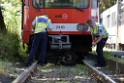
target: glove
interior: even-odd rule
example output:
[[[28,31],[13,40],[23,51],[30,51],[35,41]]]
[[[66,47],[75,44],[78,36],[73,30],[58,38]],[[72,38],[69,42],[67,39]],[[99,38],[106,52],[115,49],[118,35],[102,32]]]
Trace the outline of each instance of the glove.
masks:
[[[92,42],[92,46],[95,46],[97,43],[96,42]]]

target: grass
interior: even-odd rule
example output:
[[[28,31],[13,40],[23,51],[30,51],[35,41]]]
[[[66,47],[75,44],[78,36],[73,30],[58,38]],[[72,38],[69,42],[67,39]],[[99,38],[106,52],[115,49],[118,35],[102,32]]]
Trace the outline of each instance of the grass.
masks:
[[[20,58],[24,61],[26,61],[27,57],[29,53],[27,52],[28,46],[26,44],[24,48],[21,41],[19,47],[20,45],[19,49],[19,53],[18,51]]]
[[[123,59],[116,57],[112,56],[111,52],[105,51],[104,54],[106,59],[114,61],[121,63],[124,63],[124,59]]]
[[[112,50],[105,48],[104,49],[104,57],[109,60],[115,61],[120,63],[124,63],[124,59],[118,58],[119,57],[114,57],[111,52],[111,51],[115,51],[116,50]],[[97,48],[94,48],[92,52],[94,54],[96,54],[95,49]]]
[[[18,55],[19,41],[20,41],[17,34],[15,34],[7,32],[8,33],[0,33],[0,58],[9,59],[11,59],[12,61],[13,57],[15,57],[17,55]]]
[[[26,51],[27,48],[23,49],[22,46],[21,42],[20,44],[21,41],[18,34],[16,33],[11,33],[8,31],[9,32],[5,33],[0,32],[0,75],[4,74],[8,66],[8,68],[9,68],[11,64],[12,63],[16,61],[17,60],[19,60],[23,62],[27,60],[25,60],[27,54]]]
[[[88,73],[88,69],[85,65],[79,64],[77,64],[77,65],[73,67],[74,66],[68,67],[69,66],[65,67],[65,66],[60,68],[61,73],[62,72],[66,72],[64,73],[71,72],[69,73],[73,72],[73,74],[75,74],[84,75],[82,74],[88,75],[89,71]]]
[[[83,77],[84,78],[85,78],[89,75],[88,68],[82,64],[78,64],[74,66],[70,66],[56,65],[58,66],[55,65],[51,67],[38,67],[39,72],[43,73],[41,74],[43,75],[47,75],[44,77],[48,77],[49,79],[49,76],[55,78],[62,78],[64,79],[60,81],[64,83],[66,83],[63,81],[66,81],[67,83],[67,78],[69,82],[69,80],[72,81],[69,79],[79,79]]]
[[[4,75],[6,72],[6,68],[7,70],[10,66],[11,68],[12,63],[8,62],[9,61],[4,61],[0,60],[0,75]]]
[[[82,65],[78,64],[80,65],[76,65],[76,69],[75,70],[76,72],[80,72],[84,71],[85,74],[88,74],[88,68],[86,66]]]

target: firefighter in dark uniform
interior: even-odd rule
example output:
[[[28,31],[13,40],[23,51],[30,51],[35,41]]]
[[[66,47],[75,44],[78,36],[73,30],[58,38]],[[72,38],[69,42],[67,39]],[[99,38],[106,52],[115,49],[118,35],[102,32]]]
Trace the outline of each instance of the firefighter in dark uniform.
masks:
[[[34,20],[32,24],[32,25],[34,32],[35,36],[33,41],[31,51],[28,58],[27,65],[30,66],[32,64],[33,60],[37,53],[39,47],[40,49],[40,64],[41,66],[45,65],[46,52],[48,39],[48,35],[47,30],[51,30],[52,27],[51,20],[49,19],[47,14],[45,14],[41,16],[37,16]]]
[[[97,48],[96,46],[97,60],[97,64],[94,66],[101,67],[102,67],[106,65],[103,54],[103,49],[108,38],[108,34],[105,28],[102,24],[99,24],[95,23],[92,19],[90,19],[87,21],[87,25],[88,24],[90,28],[92,33],[93,39],[92,45],[95,46],[96,44]]]

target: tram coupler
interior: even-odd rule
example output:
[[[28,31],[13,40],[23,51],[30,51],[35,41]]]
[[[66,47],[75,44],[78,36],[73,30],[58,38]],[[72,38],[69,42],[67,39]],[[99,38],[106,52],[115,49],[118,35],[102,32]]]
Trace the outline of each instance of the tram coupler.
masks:
[[[52,40],[50,44],[50,49],[71,49],[71,43],[69,41],[69,36],[67,35],[53,35],[49,36],[52,37]]]

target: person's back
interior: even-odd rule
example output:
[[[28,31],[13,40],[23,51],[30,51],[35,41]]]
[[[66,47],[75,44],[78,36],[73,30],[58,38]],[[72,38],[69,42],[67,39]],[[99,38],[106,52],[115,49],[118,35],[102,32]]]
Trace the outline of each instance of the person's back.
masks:
[[[53,27],[51,25],[51,21],[45,13],[45,15],[39,16],[36,17],[32,24],[32,26],[34,30],[35,33],[42,32],[47,32],[48,29],[49,31],[49,28]]]
[[[48,36],[47,30],[49,30],[46,28],[51,28],[52,27],[51,24],[51,20],[46,16],[48,15],[43,15],[41,16],[37,16],[32,23],[32,28],[33,26],[35,36],[33,42],[31,51],[29,55],[28,64],[29,65],[31,65],[33,61],[34,56],[36,56],[38,49],[39,47],[40,49],[40,65],[45,65],[46,52],[48,39],[47,40]]]

